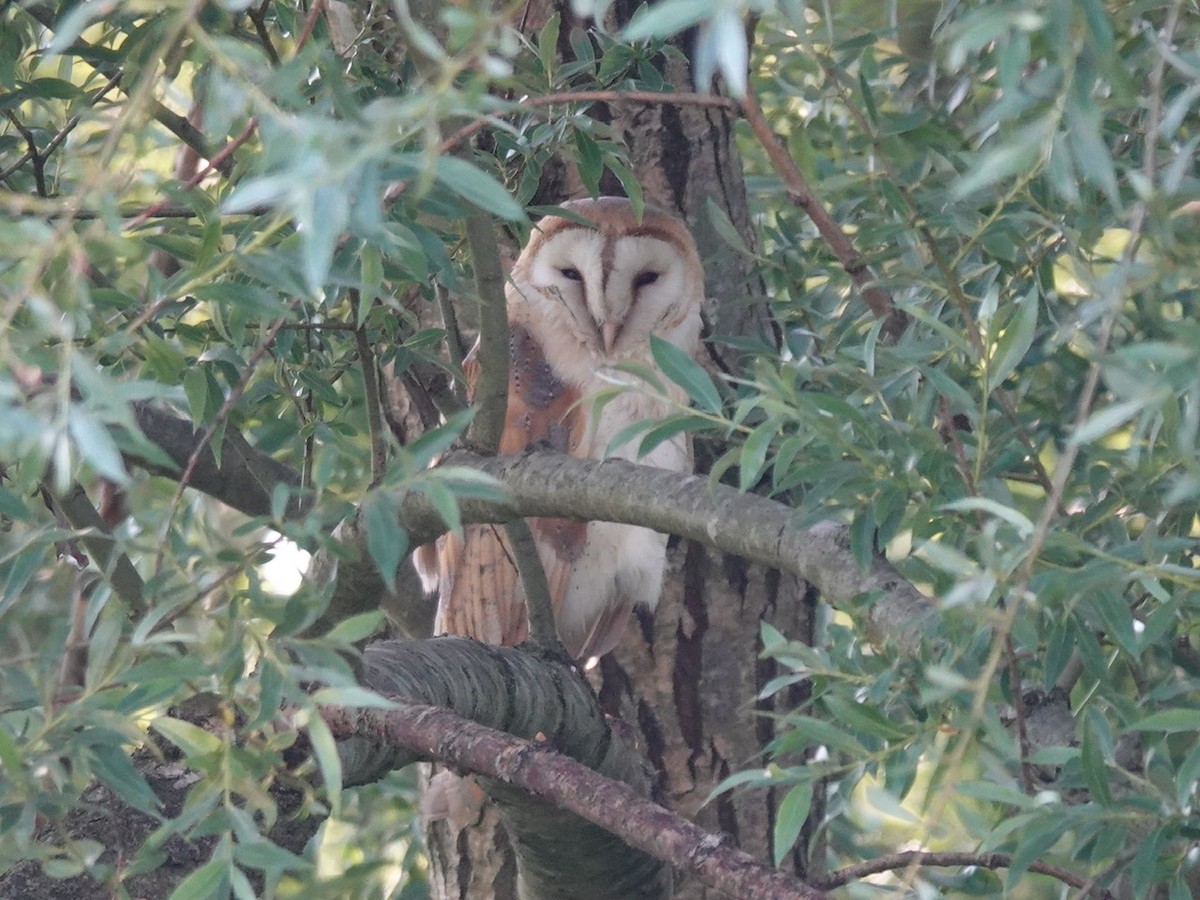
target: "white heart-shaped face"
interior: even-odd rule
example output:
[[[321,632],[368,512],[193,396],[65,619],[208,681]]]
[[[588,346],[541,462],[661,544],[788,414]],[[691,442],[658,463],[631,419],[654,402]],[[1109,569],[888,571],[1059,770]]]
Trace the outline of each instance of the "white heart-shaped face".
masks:
[[[543,219],[514,268],[508,306],[545,343],[585,348],[593,363],[610,363],[629,358],[647,358],[651,334],[694,352],[699,330],[699,315],[703,292],[703,273],[690,235],[680,221],[660,213],[647,212],[639,222],[629,202],[614,197],[593,201],[575,201],[566,208],[587,220],[588,224],[554,216]]]

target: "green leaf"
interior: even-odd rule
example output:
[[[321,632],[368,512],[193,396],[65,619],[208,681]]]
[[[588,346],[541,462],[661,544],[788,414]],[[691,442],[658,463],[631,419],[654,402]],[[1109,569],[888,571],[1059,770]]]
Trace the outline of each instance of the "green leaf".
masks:
[[[598,195],[600,191],[600,182],[603,172],[603,158],[599,147],[595,140],[581,128],[574,130],[574,143],[577,151],[575,157],[580,178],[588,192],[593,195]]]
[[[988,373],[989,391],[997,389],[1024,358],[1028,352],[1036,332],[1039,310],[1038,292],[1035,285],[1020,301],[1018,309],[1001,336],[991,357]]]
[[[548,19],[539,33],[537,45],[539,58],[542,64],[544,71],[548,78],[553,75],[557,61],[557,49],[561,22],[559,14],[555,12]]]
[[[777,432],[777,424],[769,418],[757,426],[750,434],[743,445],[739,461],[739,487],[743,492],[751,489],[759,481],[766,464],[766,459],[771,443]]]
[[[1112,797],[1109,788],[1109,774],[1102,744],[1095,728],[1089,721],[1084,730],[1081,749],[1081,766],[1085,781],[1093,800],[1103,806],[1107,807],[1112,805]]]
[[[1022,540],[1033,533],[1033,523],[1025,515],[1014,509],[989,498],[981,497],[966,497],[943,505],[941,509],[950,510],[982,511],[1005,521],[1014,526]]]
[[[1147,897],[1151,895],[1150,887],[1158,878],[1157,867],[1166,839],[1166,825],[1160,825],[1140,842],[1140,847],[1129,868],[1131,883],[1131,895],[1137,897]]]
[[[1030,865],[1043,856],[1071,826],[1071,820],[1060,815],[1039,818],[1021,830],[1020,837],[1014,852],[1006,878],[1006,887],[1011,891],[1024,877]]]
[[[191,367],[184,372],[182,381],[184,390],[188,403],[188,410],[193,422],[198,425],[207,422],[210,410],[208,409],[209,389],[209,379],[205,367]]]
[[[85,872],[82,862],[73,858],[57,857],[42,861],[42,870],[49,877],[55,879],[63,879],[74,878]]]
[[[705,197],[705,213],[718,235],[725,243],[744,256],[753,257],[754,255],[746,245],[742,236],[730,219],[727,213],[711,194]]]
[[[436,177],[440,183],[482,209],[506,220],[515,221],[524,217],[524,211],[508,192],[493,176],[470,164],[453,156],[443,155],[438,158]]]
[[[90,749],[92,760],[92,770],[96,777],[115,792],[125,802],[136,809],[151,815],[155,814],[160,806],[160,801],[144,778],[136,769],[126,753],[118,744],[93,745]]]
[[[718,8],[717,3],[712,0],[661,0],[661,2],[640,6],[623,33],[624,39],[631,42],[641,41],[650,38],[669,38],[711,16]]]
[[[1111,636],[1125,652],[1136,658],[1139,648],[1132,612],[1121,594],[1116,590],[1105,587],[1098,587],[1091,590],[1089,598]]]
[[[224,746],[223,742],[216,736],[193,724],[170,716],[162,716],[154,719],[150,726],[177,747],[188,757],[199,757],[220,751]]]
[[[1200,731],[1200,709],[1193,709],[1175,708],[1156,712],[1129,726],[1133,730],[1147,732],[1175,733],[1195,731]]]
[[[78,404],[72,404],[69,422],[71,436],[81,457],[100,475],[118,484],[124,484],[129,480],[120,452],[104,424]]]
[[[406,449],[413,459],[415,468],[423,468],[430,465],[456,441],[469,425],[477,411],[472,408],[454,414],[444,424],[427,431],[414,441],[406,445]]]
[[[997,146],[981,153],[972,159],[968,171],[953,184],[951,193],[957,200],[962,200],[974,193],[989,187],[1012,176],[1026,173],[1035,166],[1043,152],[1043,142],[1051,127],[1044,122],[1039,125],[1026,127],[1015,133],[1013,137]]]
[[[864,509],[856,513],[849,528],[851,554],[861,572],[865,573],[870,570],[875,554],[877,523],[871,509]]]
[[[328,687],[320,689],[312,694],[312,702],[320,706],[330,705],[365,708],[393,709],[397,708],[394,702],[369,689],[351,685],[337,687]]]
[[[837,726],[829,722],[809,716],[797,715],[789,717],[789,724],[794,730],[788,733],[787,737],[794,740],[793,749],[800,749],[823,744],[846,753],[855,758],[867,752],[862,745],[853,737]]]
[[[239,864],[257,869],[272,871],[281,871],[305,868],[310,864],[302,858],[267,840],[260,840],[247,843],[240,843],[235,847],[234,856]]]
[[[363,521],[366,531],[368,552],[384,582],[390,590],[395,590],[397,570],[408,549],[408,535],[399,520],[395,496],[389,491],[375,491],[367,496],[362,506]]]
[[[27,506],[19,496],[0,483],[0,527],[3,527],[3,519],[7,518],[13,520],[27,522],[32,519],[32,515]]]
[[[718,413],[722,407],[721,397],[707,372],[684,351],[678,347],[652,334],[650,340],[652,357],[657,365],[670,380],[684,389],[688,396],[707,412]]]
[[[805,780],[791,788],[780,803],[777,811],[773,837],[774,864],[777,868],[794,846],[807,819],[811,806],[813,791],[813,783]]]
[[[190,874],[171,894],[169,900],[210,900],[215,897],[224,896],[228,886],[228,862],[214,858]]]
[[[640,222],[644,212],[645,203],[641,186],[636,174],[623,163],[612,155],[607,155],[605,161],[605,165],[617,178],[631,203],[636,217]]]
[[[21,89],[27,97],[70,100],[83,96],[83,92],[76,86],[70,82],[58,78],[45,77],[33,79],[25,83]]]
[[[895,724],[872,706],[848,699],[836,694],[830,693],[822,697],[822,702],[838,722],[864,734],[880,738],[886,741],[904,741],[911,737],[910,731]]]
[[[336,743],[325,721],[315,713],[309,717],[306,730],[329,798],[332,816],[340,813],[340,806],[342,783],[342,766]]]
[[[638,450],[638,456],[643,457],[651,452],[661,444],[685,432],[693,433],[713,428],[711,421],[698,416],[688,415],[680,415],[671,417],[656,425],[643,437]]]
[[[24,761],[17,743],[5,726],[4,722],[0,720],[0,769],[5,770],[7,778],[11,783],[24,768]]]
[[[349,644],[362,640],[376,633],[385,623],[385,615],[380,609],[367,612],[352,616],[341,621],[325,635],[325,639],[331,642]]]
[[[1142,411],[1145,406],[1145,401],[1137,399],[1119,402],[1094,413],[1069,436],[1068,443],[1078,445],[1090,443],[1108,434]]]

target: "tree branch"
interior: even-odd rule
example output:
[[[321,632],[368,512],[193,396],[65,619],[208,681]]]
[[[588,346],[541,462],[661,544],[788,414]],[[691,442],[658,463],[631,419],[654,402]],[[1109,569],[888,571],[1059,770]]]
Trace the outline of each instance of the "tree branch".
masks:
[[[490,217],[481,213],[467,218],[466,232],[475,272],[475,281],[479,304],[479,344],[476,352],[480,370],[473,398],[478,408],[467,435],[467,443],[484,454],[494,454],[498,449],[506,415],[509,375],[509,336],[503,271],[500,263],[495,234]]]
[[[778,173],[783,179],[792,200],[803,209],[854,283],[875,316],[885,320],[884,330],[892,338],[898,338],[907,326],[908,316],[895,306],[891,294],[880,286],[850,239],[829,214],[769,125],[752,90],[748,89],[740,104],[744,117]]]
[[[210,448],[206,448],[197,456],[188,485],[250,516],[269,516],[272,512],[272,493],[282,483],[293,489],[283,513],[285,519],[298,519],[311,508],[313,497],[301,493],[301,480],[298,471],[254,449],[238,431],[227,427],[222,444],[219,466]],[[153,474],[178,480],[200,443],[202,432],[197,431],[188,420],[146,402],[135,402],[133,408],[136,422],[146,437],[165,453],[169,460],[126,454],[126,461]]]
[[[521,695],[532,690],[555,711],[561,697],[570,699],[583,719],[578,728],[572,716],[566,729],[556,713],[548,717],[542,729],[535,715],[505,726],[508,735],[452,712],[403,700],[398,711],[326,709],[322,712],[335,734],[364,736],[486,776],[483,786],[497,796],[511,836],[517,844],[521,878],[531,897],[571,897],[586,885],[589,899],[659,896],[634,889],[645,883],[647,866],[653,883],[661,883],[654,857],[695,875],[705,883],[738,897],[775,898],[821,898],[823,893],[755,861],[748,854],[725,845],[723,837],[705,831],[644,798],[626,781],[649,788],[640,760],[625,742],[614,739],[585,681],[576,672],[566,673],[561,665],[514,648],[495,648],[464,638],[441,638],[423,642],[386,642],[367,648],[366,681],[375,690],[407,697],[412,687],[427,679],[431,668],[486,679],[464,686],[462,699],[487,722],[497,723],[524,710],[541,711],[542,703]],[[618,841],[604,847],[610,859],[589,858],[603,837],[577,820],[584,819],[645,853],[633,854]],[[564,858],[564,847],[578,847],[574,836],[564,836],[562,828],[589,831],[589,852]],[[539,803],[522,817],[514,803],[529,808],[525,792],[540,797],[570,814],[567,818]],[[593,772],[610,770],[619,782]],[[560,741],[572,741],[555,753],[550,750]],[[453,708],[454,700],[438,704]]]
[[[844,607],[864,595],[873,595],[863,622],[870,640],[912,651],[927,632],[936,607],[882,557],[877,557],[868,571],[861,570],[850,551],[847,527],[831,521],[800,529],[793,524],[794,511],[783,504],[722,485],[710,486],[702,476],[684,475],[620,460],[580,460],[545,449],[518,456],[483,457],[465,450],[448,454],[441,465],[466,467],[491,475],[504,484],[510,498],[505,502],[464,499],[459,507],[463,523],[502,523],[518,517],[541,516],[636,524],[699,541],[708,546],[797,575],[813,584],[830,604]],[[298,487],[300,479],[291,469],[254,450],[230,430],[219,469],[207,450],[198,456],[189,484],[250,515],[269,515],[271,491],[278,480]],[[344,594],[341,576],[333,602],[360,609],[373,608],[386,590],[365,550],[365,529],[345,528],[346,541],[361,545],[360,563],[340,563],[353,592]],[[178,462],[187,460],[198,437],[188,422],[140,403],[135,408],[140,428]],[[408,490],[400,496],[398,515],[409,534],[411,548],[430,542],[446,531],[444,520],[424,494]],[[289,518],[303,514],[310,500],[296,493],[284,513]],[[147,461],[141,464],[154,473],[178,479],[180,471]]]
[[[993,869],[1007,868],[1012,865],[1013,855],[1003,853],[939,852],[910,851],[880,857],[837,870],[818,880],[820,886],[828,891],[873,874],[913,867],[961,867],[972,866]],[[1057,866],[1035,861],[1029,865],[1029,871],[1050,876],[1070,886],[1081,888],[1088,884],[1087,880]],[[1098,895],[1108,900],[1112,897],[1112,893],[1105,890]]]
[[[80,532],[79,540],[94,559],[96,567],[110,583],[118,596],[133,609],[142,609],[144,585],[141,577],[126,555],[116,550],[115,542],[110,529],[88,497],[83,487],[77,482],[73,482],[64,494],[51,493],[55,506],[72,528]]]
[[[781,503],[720,485],[710,486],[704,477],[679,474],[615,459],[598,462],[574,458],[550,451],[541,450],[514,457],[485,458],[462,450],[448,455],[442,465],[468,467],[491,475],[504,484],[510,498],[506,503],[469,499],[459,504],[463,522],[504,522],[516,516],[565,517],[636,524],[699,541],[711,547],[789,572],[811,582],[831,604],[845,606],[863,595],[874,595],[865,612],[867,633],[871,640],[913,651],[930,624],[936,607],[882,557],[876,557],[869,571],[863,572],[854,560],[846,527],[830,521],[803,529],[793,526],[794,511]],[[398,512],[414,547],[438,537],[447,526],[425,496],[414,491],[403,494]]]

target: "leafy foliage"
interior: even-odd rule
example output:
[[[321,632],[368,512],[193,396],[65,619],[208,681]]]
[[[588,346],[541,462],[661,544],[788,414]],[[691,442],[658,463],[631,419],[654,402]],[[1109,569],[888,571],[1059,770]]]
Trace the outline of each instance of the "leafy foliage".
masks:
[[[522,238],[546,168],[566,153],[587,190],[614,183],[642,198],[619,134],[555,93],[581,88],[673,91],[660,66],[676,30],[698,25],[698,69],[731,77],[745,54],[741,15],[760,12],[747,83],[798,166],[910,324],[893,342],[748,130],[742,142],[758,233],[749,241],[714,207],[714,229],[758,264],[784,350],[750,352],[744,369],[721,379],[660,343],[654,359],[694,405],[626,435],[646,448],[686,430],[710,452],[710,476],[791,504],[800,522],[843,520],[860,565],[882,550],[937,601],[941,616],[919,655],[866,645],[857,621],[876,597],[829,615],[813,648],[764,627],[762,652],[784,672],[766,691],[808,688],[762,767],[735,774],[726,787],[786,786],[775,820],[775,863],[783,862],[815,813],[817,871],[878,856],[900,845],[1011,853],[1007,871],[919,875],[929,892],[1054,894],[1029,868],[1043,861],[1136,895],[1194,896],[1194,791],[1200,772],[1197,629],[1200,387],[1196,210],[1199,68],[1192,52],[1200,27],[1175,4],[1048,0],[945,5],[899,0],[886,10],[848,0],[813,11],[795,3],[658,3],[626,33],[563,31],[556,17],[535,34],[520,34],[502,11],[453,6],[430,20],[358,19],[345,3],[311,22],[287,3],[172,6],[155,12],[130,4],[0,6],[0,200],[10,214],[0,222],[0,631],[7,663],[0,675],[0,867],[30,855],[60,877],[88,871],[113,884],[157,862],[160,843],[173,833],[220,835],[220,852],[180,887],[180,896],[250,895],[249,870],[286,894],[314,882],[335,893],[379,886],[383,865],[338,845],[335,823],[307,859],[284,853],[261,836],[277,812],[269,791],[296,736],[272,722],[282,700],[295,704],[326,784],[337,785],[337,757],[316,705],[363,699],[342,653],[374,623],[359,620],[313,635],[333,586],[310,579],[286,595],[266,580],[264,565],[283,537],[310,552],[344,553],[332,527],[361,506],[372,560],[389,581],[408,544],[392,513],[400,489],[424,490],[454,526],[457,498],[495,490],[464,474],[425,469],[467,423],[462,414],[391,451],[382,472],[370,460],[385,435],[368,410],[376,364],[430,387],[445,379],[438,292],[470,293],[458,222],[482,209]],[[60,820],[93,778],[148,810],[154,800],[126,756],[151,729],[205,777],[144,853],[115,869],[91,843],[35,841],[39,822]],[[137,427],[134,404],[148,401],[180,411],[218,452],[232,434],[304,475],[248,518],[128,464],[168,465]],[[142,573],[140,590],[124,593],[109,570],[94,588],[75,579],[82,527],[63,511],[76,484],[96,496],[103,481],[126,498],[114,544]],[[313,793],[308,802],[385,843],[411,810],[411,785],[399,778],[365,791]],[[172,705],[201,690],[218,695],[237,736],[224,742],[170,715]],[[76,592],[91,635],[82,683],[63,682],[59,670]],[[197,164],[178,166],[179,133],[218,169],[185,188]],[[1070,703],[1065,732],[1040,718]]]

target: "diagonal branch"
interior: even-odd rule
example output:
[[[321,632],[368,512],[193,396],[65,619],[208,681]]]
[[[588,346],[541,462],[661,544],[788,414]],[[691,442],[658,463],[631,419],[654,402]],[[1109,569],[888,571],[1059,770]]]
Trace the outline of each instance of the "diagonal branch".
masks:
[[[744,117],[778,173],[783,178],[789,197],[804,210],[825,242],[833,252],[876,317],[885,320],[884,330],[893,339],[899,338],[907,327],[908,317],[902,310],[896,307],[890,292],[881,287],[853,243],[814,192],[790,155],[772,130],[751,90],[747,90],[741,104]]]
[[[700,880],[733,896],[786,900],[824,897],[821,892],[765,865],[642,796],[650,785],[635,750],[612,734],[585,680],[556,663],[515,648],[496,648],[458,637],[416,642],[382,642],[366,649],[366,682],[377,691],[400,697],[399,709],[388,712],[330,708],[322,710],[334,733],[443,760],[457,768],[485,776],[485,787],[502,801],[501,809],[517,847],[521,879],[530,897],[586,896],[598,900],[662,896],[664,872],[659,860],[695,874]],[[461,714],[423,704],[431,669],[446,673],[446,685],[437,688],[439,705],[462,710]],[[452,674],[463,689],[452,698],[444,695]],[[568,698],[575,711],[563,719],[558,708]],[[582,833],[589,852],[572,856]],[[392,764],[407,762],[412,756],[397,756]],[[550,802],[529,801],[527,793]]]
[[[292,468],[253,448],[238,431],[227,427],[222,443],[219,464],[210,447],[196,455],[188,485],[249,516],[267,516],[272,514],[272,495],[278,484],[293,488],[283,518],[298,519],[311,508],[313,498],[302,494],[300,474]],[[178,480],[200,444],[202,434],[186,419],[146,402],[132,404],[138,428],[165,454],[166,459],[126,454],[127,463],[138,466],[152,474]]]

